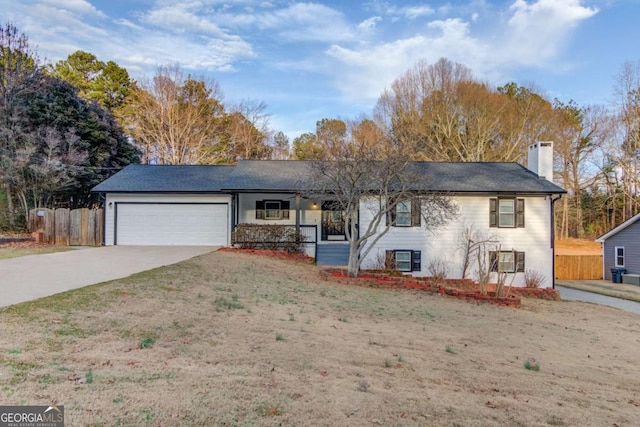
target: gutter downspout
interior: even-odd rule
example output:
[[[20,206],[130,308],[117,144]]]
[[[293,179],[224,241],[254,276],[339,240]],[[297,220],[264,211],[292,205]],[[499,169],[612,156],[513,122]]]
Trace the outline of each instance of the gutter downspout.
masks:
[[[551,243],[550,241],[552,252],[552,288],[555,289],[555,213],[554,206],[555,202],[561,199],[562,195],[561,194],[556,197],[551,196],[550,208],[551,208],[550,222],[551,228],[550,233]]]
[[[106,235],[105,237],[106,223],[107,211],[108,207],[106,201],[106,193],[99,193],[99,197],[103,202],[103,215],[102,228],[103,232],[101,245],[105,247]]]

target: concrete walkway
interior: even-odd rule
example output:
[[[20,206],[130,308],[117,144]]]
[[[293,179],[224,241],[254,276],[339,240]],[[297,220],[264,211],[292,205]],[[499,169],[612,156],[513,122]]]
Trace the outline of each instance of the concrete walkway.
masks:
[[[36,255],[0,260],[0,307],[7,306],[102,282],[123,278],[136,273],[179,262],[200,255],[214,251],[218,247],[152,246],[110,246],[106,247],[84,249],[41,255]]]
[[[568,288],[605,295],[612,297],[625,299],[633,301],[640,302],[640,286],[618,283],[612,283],[611,281],[601,280],[555,280],[556,285]]]
[[[573,301],[578,301],[610,306],[626,311],[638,314],[640,314],[640,303],[623,299],[611,297],[595,293],[578,290],[561,286],[556,286],[560,293],[562,300]]]

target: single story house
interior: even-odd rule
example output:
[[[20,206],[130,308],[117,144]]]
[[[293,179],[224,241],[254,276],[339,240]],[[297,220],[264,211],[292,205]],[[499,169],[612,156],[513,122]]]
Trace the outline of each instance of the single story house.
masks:
[[[629,219],[595,240],[602,244],[603,264],[603,277],[608,280],[612,279],[611,269],[622,269],[626,270],[627,279],[623,281],[631,283],[640,284],[640,250],[640,213]]]
[[[104,194],[105,214],[104,245],[232,245],[231,234],[239,224],[277,224],[295,227],[305,236],[305,250],[321,265],[346,265],[348,258],[348,243],[345,238],[343,212],[336,211],[332,204],[302,198],[297,190],[310,169],[308,161],[265,161],[243,160],[232,166],[186,166],[130,165],[98,185],[92,191]],[[427,191],[449,193],[458,207],[458,218],[433,233],[428,233],[405,212],[397,212],[397,218],[406,218],[407,222],[397,221],[389,232],[383,236],[362,263],[363,269],[379,267],[380,257],[394,255],[396,268],[416,276],[429,276],[429,264],[435,261],[446,263],[450,277],[460,277],[462,271],[460,245],[462,233],[469,227],[496,237],[500,243],[499,261],[503,271],[509,271],[513,276],[513,285],[524,286],[524,270],[535,270],[545,275],[545,287],[553,286],[553,204],[565,191],[544,177],[552,178],[553,147],[550,141],[530,145],[528,159],[529,169],[514,162],[420,162],[417,167],[430,178]],[[359,215],[360,229],[365,229],[372,215],[362,201]],[[397,208],[409,209],[405,203]]]

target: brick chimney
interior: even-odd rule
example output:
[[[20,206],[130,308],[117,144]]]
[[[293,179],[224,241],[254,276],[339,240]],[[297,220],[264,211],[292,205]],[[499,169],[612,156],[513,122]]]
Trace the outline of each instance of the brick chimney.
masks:
[[[547,179],[549,181],[553,182],[553,141],[539,141],[529,145],[527,164],[528,169],[537,174],[539,177]]]

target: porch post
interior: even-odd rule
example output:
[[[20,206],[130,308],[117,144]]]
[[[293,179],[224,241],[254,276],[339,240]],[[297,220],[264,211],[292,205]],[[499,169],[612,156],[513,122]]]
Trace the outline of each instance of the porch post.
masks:
[[[296,211],[296,216],[295,220],[296,222],[295,224],[296,228],[296,232],[300,233],[300,196],[298,195],[297,194],[295,199]]]

